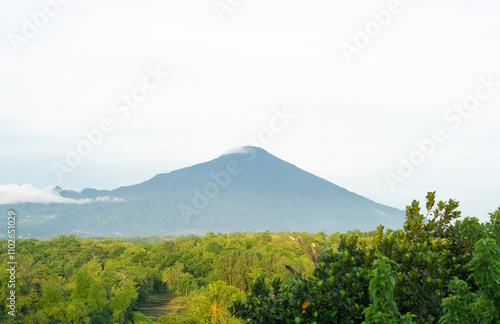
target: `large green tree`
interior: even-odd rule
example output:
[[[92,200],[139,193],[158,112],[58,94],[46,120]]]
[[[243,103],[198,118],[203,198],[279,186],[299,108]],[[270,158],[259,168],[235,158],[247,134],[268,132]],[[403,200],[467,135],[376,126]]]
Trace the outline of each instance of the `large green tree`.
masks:
[[[238,298],[242,298],[244,295],[239,290],[232,286],[227,285],[224,281],[217,281],[212,283],[211,283],[205,288],[198,292],[186,306],[185,308],[188,314],[196,315],[204,321],[211,324],[234,323],[240,323],[236,319],[232,318],[227,308],[231,305],[232,301]]]

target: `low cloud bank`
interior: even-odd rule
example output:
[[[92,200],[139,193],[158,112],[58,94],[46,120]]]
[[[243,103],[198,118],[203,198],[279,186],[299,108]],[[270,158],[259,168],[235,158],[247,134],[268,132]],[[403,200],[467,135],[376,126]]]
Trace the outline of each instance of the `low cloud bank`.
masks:
[[[12,185],[0,185],[0,205],[27,203],[36,203],[47,204],[51,203],[72,204],[85,204],[95,202],[123,202],[126,200],[119,198],[106,196],[102,197],[98,197],[94,200],[90,199],[74,199],[60,196],[60,189],[55,186],[51,186],[44,188],[36,188],[32,185],[28,184],[20,185],[10,184]]]

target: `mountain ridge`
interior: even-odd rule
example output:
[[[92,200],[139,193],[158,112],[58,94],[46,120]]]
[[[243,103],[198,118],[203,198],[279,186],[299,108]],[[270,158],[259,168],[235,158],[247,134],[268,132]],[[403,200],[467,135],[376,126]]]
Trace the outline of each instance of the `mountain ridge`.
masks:
[[[392,228],[401,227],[404,219],[404,211],[377,203],[310,173],[257,147],[247,146],[225,153],[214,159],[166,173],[160,173],[143,182],[110,190],[100,190],[89,188],[78,191],[59,189],[62,197],[92,202],[77,204],[17,204],[13,206],[19,214],[29,216],[25,222],[19,224],[19,233],[28,237],[53,236],[78,232],[82,236],[130,236],[204,234],[209,231],[222,233],[269,230],[273,232],[288,231],[326,232],[345,231],[350,229],[373,230],[380,224]]]

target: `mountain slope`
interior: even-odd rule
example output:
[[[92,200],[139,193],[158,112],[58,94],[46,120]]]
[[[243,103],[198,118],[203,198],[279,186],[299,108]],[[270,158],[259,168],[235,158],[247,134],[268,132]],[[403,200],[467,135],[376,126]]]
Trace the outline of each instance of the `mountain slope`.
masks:
[[[373,230],[380,224],[393,228],[401,227],[404,217],[403,211],[376,203],[311,174],[256,147],[244,147],[213,160],[168,173],[157,175],[146,182],[109,191],[105,190],[86,189],[81,192],[59,190],[61,196],[74,199],[89,199],[91,203],[71,204],[21,204],[13,206],[22,220],[18,226],[21,235],[40,237],[74,233],[84,236],[106,235],[115,236],[173,235],[194,233],[203,234],[209,231],[226,233],[240,231],[289,231],[326,232],[345,231],[350,229]]]

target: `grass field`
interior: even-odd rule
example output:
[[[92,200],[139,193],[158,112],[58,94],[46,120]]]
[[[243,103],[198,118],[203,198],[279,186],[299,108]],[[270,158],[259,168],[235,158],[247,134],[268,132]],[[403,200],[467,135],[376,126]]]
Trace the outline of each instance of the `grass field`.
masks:
[[[150,318],[154,320],[158,318],[160,314],[165,313],[174,313],[180,308],[181,304],[185,297],[172,296],[162,295],[156,295],[154,296],[150,296],[147,300],[145,306],[140,308],[139,311]]]

